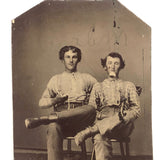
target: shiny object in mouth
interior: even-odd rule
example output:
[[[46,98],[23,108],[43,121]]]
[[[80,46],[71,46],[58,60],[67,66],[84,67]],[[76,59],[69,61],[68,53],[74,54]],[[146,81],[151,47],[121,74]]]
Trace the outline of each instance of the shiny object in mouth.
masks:
[[[116,77],[115,71],[114,73],[113,71],[109,73],[109,76],[112,77]]]

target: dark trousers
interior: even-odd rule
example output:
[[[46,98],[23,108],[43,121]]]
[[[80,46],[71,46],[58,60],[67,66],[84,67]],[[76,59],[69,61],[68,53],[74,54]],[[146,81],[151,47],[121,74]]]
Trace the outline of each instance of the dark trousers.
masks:
[[[95,108],[91,106],[87,105],[86,105],[84,106],[83,106],[72,109],[59,112],[57,112],[59,119],[57,122],[51,123],[49,125],[47,133],[47,144],[48,156],[48,160],[63,160],[63,139],[68,136],[75,136],[77,132],[78,132],[84,129],[88,126],[92,125],[95,119],[96,113]]]

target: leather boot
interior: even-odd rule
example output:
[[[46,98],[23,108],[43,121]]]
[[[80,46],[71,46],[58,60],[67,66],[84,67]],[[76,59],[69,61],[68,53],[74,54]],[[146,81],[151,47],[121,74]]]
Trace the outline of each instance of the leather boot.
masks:
[[[82,142],[88,138],[100,132],[99,131],[99,130],[97,126],[95,124],[93,127],[89,127],[77,133],[75,137],[73,138],[75,138],[75,142],[77,146],[81,145]]]
[[[50,123],[55,122],[58,120],[58,115],[55,113],[52,114],[48,116],[44,116],[37,118],[28,118],[25,120],[25,124],[26,128],[30,129],[35,128],[41,125],[46,125]]]

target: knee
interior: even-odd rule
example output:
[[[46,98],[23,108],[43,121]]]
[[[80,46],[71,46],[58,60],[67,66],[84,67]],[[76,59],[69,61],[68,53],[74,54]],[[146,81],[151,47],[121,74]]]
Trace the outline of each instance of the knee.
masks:
[[[122,130],[122,134],[124,138],[125,137],[130,136],[134,129],[134,123],[132,122],[126,125],[128,126],[124,127],[126,128]]]
[[[84,105],[81,107],[85,107],[84,108],[94,112],[96,112],[96,110],[94,106],[90,105]]]
[[[94,106],[90,105],[85,105],[84,107],[87,111],[88,109],[88,113],[93,116],[96,116],[96,110]]]
[[[91,111],[96,112],[96,111],[95,107],[91,105],[87,105],[90,109]]]

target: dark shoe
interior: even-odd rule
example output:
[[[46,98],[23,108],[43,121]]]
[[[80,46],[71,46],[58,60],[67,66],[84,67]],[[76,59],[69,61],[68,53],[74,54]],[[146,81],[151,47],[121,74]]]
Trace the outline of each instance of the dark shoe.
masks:
[[[56,122],[58,119],[58,117],[56,113],[53,114],[48,116],[45,116],[37,118],[28,118],[25,120],[25,124],[26,128],[30,129],[35,128],[41,125],[48,125],[49,123]]]

